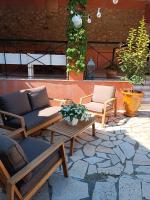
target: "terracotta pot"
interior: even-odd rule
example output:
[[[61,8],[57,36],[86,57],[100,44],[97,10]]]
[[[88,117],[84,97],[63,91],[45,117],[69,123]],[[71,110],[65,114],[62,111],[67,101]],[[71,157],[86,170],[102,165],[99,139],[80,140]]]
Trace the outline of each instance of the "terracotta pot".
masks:
[[[109,78],[115,78],[117,75],[117,70],[109,69],[107,69],[106,72],[106,77]]]
[[[73,71],[69,72],[69,80],[83,80],[83,74],[84,76],[83,72],[79,73],[77,73]]]
[[[125,111],[124,115],[126,116],[133,117],[137,115],[138,108],[139,108],[141,104],[141,100],[144,95],[144,93],[140,91],[122,91],[123,97],[123,99]]]

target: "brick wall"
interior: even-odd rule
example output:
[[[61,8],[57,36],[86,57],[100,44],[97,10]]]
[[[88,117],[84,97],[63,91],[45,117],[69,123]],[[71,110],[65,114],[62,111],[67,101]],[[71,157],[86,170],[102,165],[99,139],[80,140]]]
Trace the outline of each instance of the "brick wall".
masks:
[[[66,22],[67,17],[66,6],[66,0],[34,0],[33,2],[37,1],[38,5],[35,4],[35,7],[32,3],[32,6],[26,5],[20,6],[22,5],[11,4],[5,5],[5,1],[1,0],[0,3],[0,38],[16,38],[20,39],[22,38],[29,39],[52,40],[65,40]],[[143,2],[127,0],[120,0],[118,5],[113,5],[111,0],[93,0],[89,2],[87,9],[90,15],[91,15],[93,23],[87,25],[89,40],[110,41],[122,41],[126,39],[129,28],[137,25],[138,22],[145,13],[145,5]],[[97,19],[96,16],[97,7],[103,7],[102,11],[103,19]],[[107,2],[104,5],[104,1]],[[11,1],[6,1],[7,3]]]

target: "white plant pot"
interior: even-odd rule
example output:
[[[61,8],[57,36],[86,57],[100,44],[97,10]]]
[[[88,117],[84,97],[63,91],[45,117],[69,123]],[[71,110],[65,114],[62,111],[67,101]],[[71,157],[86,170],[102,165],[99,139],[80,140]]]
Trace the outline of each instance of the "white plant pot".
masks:
[[[72,121],[67,121],[68,125],[75,126],[77,125],[78,121],[79,120],[75,118],[74,117]]]

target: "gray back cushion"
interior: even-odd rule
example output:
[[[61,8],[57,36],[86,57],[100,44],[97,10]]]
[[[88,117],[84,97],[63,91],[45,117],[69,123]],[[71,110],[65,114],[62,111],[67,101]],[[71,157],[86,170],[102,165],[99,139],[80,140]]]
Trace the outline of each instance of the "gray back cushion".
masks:
[[[28,96],[31,104],[32,110],[37,110],[35,109],[43,108],[49,106],[49,102],[48,95],[46,89],[46,87],[42,86],[43,87],[35,88],[28,90]]]
[[[107,86],[95,85],[94,87],[94,91],[92,99],[93,102],[103,103],[109,99],[115,97],[115,92],[116,90],[114,86]]]
[[[0,109],[5,111],[13,113],[19,115],[23,115],[23,114],[31,111],[31,108],[27,94],[27,92],[25,91],[18,91],[13,93],[12,93],[1,96],[0,97]]]
[[[1,135],[0,133],[0,159],[3,163],[5,167],[11,176],[13,175],[21,169],[28,164],[28,160],[21,146],[14,140],[10,138],[5,135]],[[24,178],[24,181],[28,181],[31,177],[32,176],[30,172],[30,174]]]

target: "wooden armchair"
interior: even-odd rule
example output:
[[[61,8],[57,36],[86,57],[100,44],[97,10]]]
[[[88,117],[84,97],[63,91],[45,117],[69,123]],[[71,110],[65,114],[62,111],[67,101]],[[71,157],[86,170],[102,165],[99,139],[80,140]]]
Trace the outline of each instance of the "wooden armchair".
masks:
[[[18,140],[20,142],[17,142],[9,137],[5,135],[0,134],[0,182],[6,191],[7,200],[12,200],[16,199],[23,200],[29,200],[37,191],[48,179],[55,170],[61,165],[62,165],[65,178],[69,175],[67,170],[65,153],[63,141],[59,141],[52,145],[45,141],[41,139],[30,137],[23,138]],[[15,134],[9,134],[15,138],[19,131]],[[20,129],[21,134],[23,129]]]
[[[111,86],[103,86],[95,85],[93,94],[88,95],[83,97],[80,99],[80,103],[85,105],[89,112],[93,113],[98,116],[101,116],[102,118],[102,127],[104,127],[107,115],[108,117],[110,113],[110,112],[114,111],[114,116],[116,116],[117,108],[116,104],[115,91],[115,87]],[[85,100],[90,98],[90,102],[88,103],[84,103]]]

